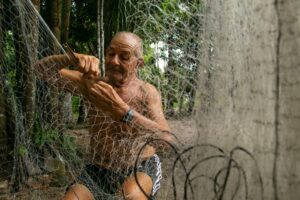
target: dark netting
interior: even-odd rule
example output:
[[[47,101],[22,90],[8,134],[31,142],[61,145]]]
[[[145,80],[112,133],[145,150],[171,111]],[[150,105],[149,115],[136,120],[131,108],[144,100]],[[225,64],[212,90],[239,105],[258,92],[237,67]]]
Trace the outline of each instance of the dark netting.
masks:
[[[0,130],[0,159],[0,179],[4,189],[3,193],[15,198],[34,199],[43,199],[44,194],[50,199],[61,199],[66,189],[73,183],[84,183],[98,199],[122,199],[121,185],[127,176],[141,172],[145,172],[151,176],[154,185],[153,194],[160,188],[156,199],[199,199],[198,187],[200,183],[211,195],[211,199],[221,199],[228,184],[230,175],[239,178],[233,183],[233,194],[248,194],[247,182],[244,170],[232,156],[237,152],[241,152],[253,159],[252,155],[247,150],[239,148],[227,153],[215,146],[206,144],[199,145],[199,136],[195,114],[200,109],[205,113],[210,104],[201,104],[201,102],[209,102],[209,94],[198,91],[201,76],[205,77],[214,70],[214,65],[203,66],[205,56],[212,60],[214,56],[213,41],[203,41],[204,36],[208,38],[203,27],[208,23],[205,12],[208,7],[199,0],[184,1],[142,0],[136,1],[124,0],[122,5],[127,24],[137,35],[141,35],[144,42],[144,52],[145,66],[138,72],[139,78],[155,86],[161,95],[163,110],[177,142],[175,146],[161,139],[159,131],[149,133],[141,128],[137,134],[113,119],[94,106],[78,92],[78,88],[71,81],[62,80],[57,72],[58,67],[67,66],[72,58],[72,53],[66,51],[56,39],[32,4],[29,0],[12,0],[10,1],[0,1],[0,49],[0,110],[0,123],[5,124],[5,129]],[[145,84],[142,96],[138,98],[132,93],[132,105],[136,104],[139,113],[147,113],[146,106],[150,86]],[[69,125],[76,122],[81,101],[85,104],[85,109],[88,114],[86,126],[71,129]],[[160,150],[148,160],[141,159],[141,153],[152,145]],[[102,164],[112,170],[108,170],[95,168],[91,163]],[[206,169],[217,165],[222,166],[205,172],[199,172],[199,168]],[[119,130],[119,134],[109,135],[112,128]],[[67,58],[60,62],[56,60],[60,55]],[[257,181],[262,184],[258,173]],[[87,130],[92,128],[92,134]],[[53,196],[48,197],[52,191]]]

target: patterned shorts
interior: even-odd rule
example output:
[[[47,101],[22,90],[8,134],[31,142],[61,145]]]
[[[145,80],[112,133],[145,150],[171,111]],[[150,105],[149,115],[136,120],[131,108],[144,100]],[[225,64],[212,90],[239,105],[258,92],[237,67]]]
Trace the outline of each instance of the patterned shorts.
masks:
[[[96,166],[91,164],[86,165],[85,170],[77,177],[76,182],[85,185],[91,192],[96,200],[111,199],[112,196],[118,192],[122,184],[128,176],[134,175],[134,171],[141,172],[145,173],[151,177],[153,184],[152,192],[150,198],[152,200],[153,200],[158,191],[160,187],[160,181],[162,178],[161,162],[157,154],[155,154],[147,160],[144,161],[134,169],[134,167],[130,168],[125,171],[114,171]]]

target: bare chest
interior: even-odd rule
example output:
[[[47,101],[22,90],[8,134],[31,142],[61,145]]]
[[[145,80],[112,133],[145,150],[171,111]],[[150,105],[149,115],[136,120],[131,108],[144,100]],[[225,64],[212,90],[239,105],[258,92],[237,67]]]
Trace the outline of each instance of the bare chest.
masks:
[[[129,133],[133,131],[133,130],[131,126],[120,121],[116,121],[112,119],[107,115],[104,113],[100,111],[102,110],[91,106],[89,110],[89,115],[92,135],[104,135],[103,132],[109,133],[110,136],[116,136],[120,135],[121,132],[125,132]],[[146,97],[146,93],[142,90],[139,88],[134,88],[130,90],[116,90],[116,91],[123,101],[129,105],[131,109],[147,117],[148,115],[148,109]]]

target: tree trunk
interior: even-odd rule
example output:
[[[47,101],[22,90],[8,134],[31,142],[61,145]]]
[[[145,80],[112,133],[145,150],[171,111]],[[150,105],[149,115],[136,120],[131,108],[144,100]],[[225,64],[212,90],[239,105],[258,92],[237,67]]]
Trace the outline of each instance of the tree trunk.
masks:
[[[68,42],[69,34],[70,19],[71,9],[71,5],[72,1],[70,0],[62,0],[62,5],[61,24],[61,43],[64,44]],[[61,95],[61,97],[63,104],[63,111],[62,111],[64,120],[63,120],[66,124],[70,124],[73,122],[72,109],[72,94],[68,92],[63,95]]]
[[[30,62],[27,68],[26,73],[23,74],[25,83],[25,89],[23,93],[24,100],[23,109],[25,120],[25,128],[26,132],[31,133],[32,131],[33,126],[35,118],[35,107],[36,95],[35,97],[36,89],[36,81],[33,70],[33,66],[36,62],[38,58],[37,57],[38,48],[39,22],[38,16],[34,13],[34,15],[30,17],[32,21],[30,21],[27,25],[26,30],[28,30],[28,34],[31,34],[30,41],[26,41],[28,45],[29,44],[30,44],[30,48],[28,49],[29,53]],[[40,0],[32,0],[33,5],[34,5],[38,12],[39,12],[40,8]],[[28,14],[32,15],[32,12]]]
[[[47,122],[50,123],[50,124],[53,129],[60,129],[62,124],[62,117],[63,119],[62,109],[63,105],[60,105],[59,96],[59,91],[57,87],[54,87],[50,86],[50,90],[49,93],[51,94],[45,94],[49,97],[48,102],[44,102],[47,106],[47,118],[48,118]],[[45,20],[49,27],[52,32],[58,41],[60,41],[61,37],[61,1],[59,0],[46,0],[46,4],[45,2],[46,7]],[[52,40],[50,44],[49,45],[51,53],[52,54],[57,54],[57,45],[55,40]],[[48,87],[47,85],[46,88]]]
[[[31,135],[34,121],[35,111],[35,79],[32,67],[37,59],[38,24],[38,18],[36,13],[23,12],[24,7],[23,2],[17,0],[6,3],[7,9],[5,9],[6,15],[10,17],[5,19],[7,23],[7,27],[13,34],[13,41],[15,56],[15,62],[13,67],[15,67],[16,79],[9,81],[17,83],[15,88],[16,94],[14,94],[12,88],[6,83],[10,80],[5,80],[8,76],[8,68],[2,72],[3,78],[2,87],[4,88],[4,92],[7,97],[6,104],[6,116],[9,123],[6,130],[9,130],[9,134],[14,134],[14,165],[12,174],[12,178],[14,189],[18,190],[19,186],[26,180],[31,170],[30,166],[28,165],[29,161],[29,156],[26,150],[29,147],[26,145],[28,140]],[[20,154],[20,149],[23,149],[23,155]],[[38,7],[39,1],[34,1]]]
[[[70,0],[62,0],[62,4],[61,25],[61,42],[64,43],[68,42],[69,34],[70,19],[71,9],[71,5],[72,1]]]
[[[3,47],[4,43],[3,32],[3,25],[4,9],[3,0],[0,0],[0,78],[0,102],[0,141],[1,143],[4,138],[5,140],[6,132],[6,117],[5,112],[6,108],[5,101],[5,94],[3,93],[4,89],[4,85],[3,81],[4,75],[3,77],[4,67],[4,59],[3,61],[4,56]],[[0,166],[2,166],[2,163],[0,163]],[[2,157],[1,154],[0,157]]]
[[[4,51],[4,43],[5,45],[4,36],[5,29],[4,27],[5,25],[3,19],[4,21],[4,14],[5,10],[4,9],[3,0],[0,0],[0,165],[2,169],[1,173],[0,174],[0,181],[2,181],[6,179],[12,174],[13,160],[12,156],[10,154],[13,150],[12,134],[8,135],[8,133],[12,133],[6,128],[8,128],[8,124],[9,118],[7,115],[7,96],[5,90],[5,74]],[[13,121],[10,122],[13,124]]]
[[[61,28],[60,30],[61,24],[61,4],[61,0],[46,0],[46,9],[45,20],[47,23],[49,27],[58,41],[60,41],[61,37]]]
[[[33,125],[34,121],[35,109],[35,93],[36,87],[35,78],[32,66],[37,60],[38,33],[38,18],[35,14],[29,18],[29,13],[20,13],[19,10],[20,6],[20,2],[16,0],[16,13],[18,13],[19,17],[15,19],[14,38],[15,42],[16,54],[16,75],[18,84],[17,87],[17,96],[20,101],[22,105],[22,112],[24,115],[24,124],[25,132],[29,133],[32,132]],[[33,2],[39,11],[39,1],[37,0]],[[30,19],[30,22],[25,20]],[[28,37],[29,34],[32,37]]]

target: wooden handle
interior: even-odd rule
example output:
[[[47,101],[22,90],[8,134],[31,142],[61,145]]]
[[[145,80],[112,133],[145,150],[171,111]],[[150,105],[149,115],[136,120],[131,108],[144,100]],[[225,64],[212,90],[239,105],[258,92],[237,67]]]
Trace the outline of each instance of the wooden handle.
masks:
[[[64,45],[63,43],[64,50],[65,48],[66,53],[70,60],[73,66],[74,64],[74,66],[78,65],[79,61],[77,57],[75,55],[73,51],[66,42]]]

